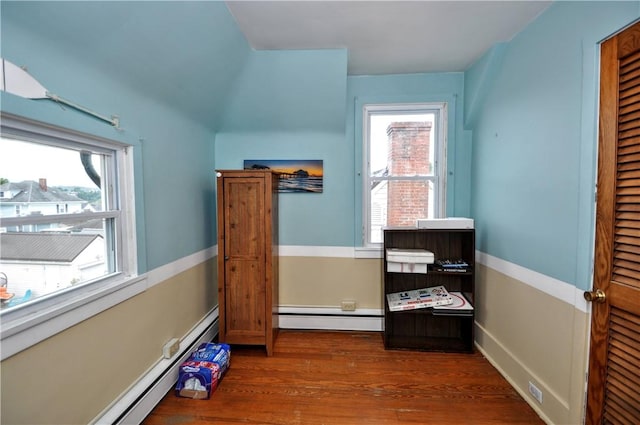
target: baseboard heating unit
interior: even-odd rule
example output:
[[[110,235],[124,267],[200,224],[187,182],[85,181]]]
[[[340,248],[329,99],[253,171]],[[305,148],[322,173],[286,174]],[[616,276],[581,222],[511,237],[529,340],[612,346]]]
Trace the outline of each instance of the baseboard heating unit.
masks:
[[[196,348],[203,342],[210,342],[218,333],[218,311],[217,306],[181,340],[180,345],[181,350],[170,359],[161,359],[120,397],[90,423],[103,425],[140,424],[158,403],[175,384],[178,378],[179,367]]]

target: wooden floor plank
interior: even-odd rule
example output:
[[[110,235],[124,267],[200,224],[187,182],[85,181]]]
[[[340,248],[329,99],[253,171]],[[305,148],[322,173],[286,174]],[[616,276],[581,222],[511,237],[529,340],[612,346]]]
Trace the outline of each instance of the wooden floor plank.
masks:
[[[337,332],[282,330],[275,344],[273,357],[266,357],[264,348],[232,346],[230,368],[210,400],[194,400],[178,397],[171,390],[145,420],[144,425],[244,424],[277,425],[301,424],[306,425],[326,425],[459,424],[545,424],[532,409],[482,355],[441,353],[384,349],[381,334],[376,332]]]

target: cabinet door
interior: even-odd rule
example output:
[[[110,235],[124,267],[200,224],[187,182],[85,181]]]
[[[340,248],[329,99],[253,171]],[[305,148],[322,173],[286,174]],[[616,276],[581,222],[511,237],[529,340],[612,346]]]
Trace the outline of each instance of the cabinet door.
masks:
[[[266,311],[265,252],[265,201],[264,194],[265,184],[263,178],[252,178],[239,177],[224,179],[224,228],[225,308],[226,343],[260,344],[265,342],[266,329],[265,320]]]

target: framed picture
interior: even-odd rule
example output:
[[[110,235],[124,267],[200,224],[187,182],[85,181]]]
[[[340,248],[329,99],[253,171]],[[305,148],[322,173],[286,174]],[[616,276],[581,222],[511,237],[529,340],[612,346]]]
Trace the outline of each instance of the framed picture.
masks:
[[[280,174],[279,186],[278,191],[284,193],[323,193],[323,160],[244,160],[244,169],[270,169]]]

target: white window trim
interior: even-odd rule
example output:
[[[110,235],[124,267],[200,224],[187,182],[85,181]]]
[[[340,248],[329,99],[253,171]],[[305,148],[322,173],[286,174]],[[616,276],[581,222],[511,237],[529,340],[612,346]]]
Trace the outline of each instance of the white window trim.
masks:
[[[437,207],[435,211],[435,218],[446,217],[447,153],[448,106],[447,102],[419,102],[417,103],[372,103],[363,105],[362,122],[363,127],[362,132],[362,223],[362,247],[358,247],[356,254],[358,258],[374,258],[376,252],[382,249],[382,243],[370,243],[367,235],[371,226],[370,201],[371,192],[368,188],[370,171],[369,166],[370,151],[369,134],[369,114],[376,111],[409,113],[418,111],[422,113],[424,109],[434,109],[439,110],[436,126],[436,135],[438,150],[435,159],[435,166],[434,181],[438,187]],[[414,179],[411,177],[404,177],[401,179]]]
[[[122,229],[119,247],[122,251],[120,272],[98,279],[76,288],[69,288],[34,300],[18,308],[5,311],[0,315],[0,361],[7,358],[111,307],[146,290],[147,286],[146,278],[137,276],[137,263],[133,166],[132,147],[126,144],[56,127],[13,115],[2,113],[1,132],[3,136],[29,140],[46,137],[48,141],[59,142],[61,146],[73,145],[111,148],[118,145],[117,156],[118,168],[116,172],[118,181],[128,183],[120,185],[121,214],[120,225]]]
[[[377,247],[354,247],[354,258],[361,259],[379,259],[384,258],[382,246]],[[364,238],[364,233],[363,236]]]

